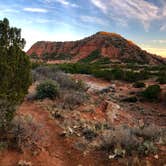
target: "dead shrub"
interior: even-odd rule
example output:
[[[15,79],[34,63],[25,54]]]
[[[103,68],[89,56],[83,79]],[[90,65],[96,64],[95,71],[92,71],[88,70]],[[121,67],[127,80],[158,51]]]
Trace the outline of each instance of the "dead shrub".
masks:
[[[42,125],[38,123],[30,116],[17,115],[13,120],[12,122],[10,132],[9,130],[10,146],[13,148],[15,148],[21,151],[22,151],[27,148],[28,149],[32,150],[43,140],[44,136],[45,135],[41,132],[42,126]]]
[[[119,126],[109,130],[105,130],[102,134],[101,137],[102,143],[101,148],[107,151],[113,151],[119,146],[123,148],[129,153],[131,152],[131,149],[135,149],[139,143],[139,141],[133,133],[131,129],[127,127],[123,126]]]
[[[134,134],[140,137],[142,137],[146,140],[150,140],[153,141],[157,138],[158,138],[161,132],[160,128],[157,126],[153,124],[149,125],[148,125],[141,127],[143,128],[136,127],[138,128],[133,128],[132,130]]]
[[[117,152],[117,151],[124,152],[130,155],[133,153],[131,152],[135,152],[141,155],[146,155],[150,153],[155,153],[157,149],[155,145],[155,142],[159,141],[159,138],[161,138],[161,131],[157,126],[153,125],[149,125],[142,128],[134,128],[126,126],[120,126],[112,128],[109,130],[104,130],[100,137],[101,143],[100,147],[105,151],[114,153],[116,156]]]
[[[68,109],[72,110],[76,107],[81,105],[82,104],[86,101],[87,97],[86,93],[77,91],[69,91],[65,93],[64,93],[62,97],[63,103],[62,101],[62,106],[64,109]]]
[[[32,71],[33,79],[35,81],[42,81],[46,79],[54,80],[55,81],[59,84],[61,89],[71,89],[81,91],[83,91],[87,89],[87,85],[86,85],[81,81],[76,81],[69,76],[65,73],[61,71],[55,67],[48,67],[44,66],[46,67],[39,67]]]

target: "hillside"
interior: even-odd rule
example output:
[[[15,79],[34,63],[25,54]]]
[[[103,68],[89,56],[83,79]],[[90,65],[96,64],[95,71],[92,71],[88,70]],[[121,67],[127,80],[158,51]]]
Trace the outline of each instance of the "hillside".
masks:
[[[100,53],[100,57],[108,57],[111,61],[119,61],[130,62],[132,61],[141,63],[154,64],[166,64],[166,60],[160,57],[153,54],[151,54],[143,50],[135,44],[132,42],[115,33],[103,32],[99,32],[89,37],[85,38],[81,40],[68,42],[57,42],[41,41],[37,42],[28,50],[27,54],[33,57],[36,57],[47,60],[70,60],[77,61],[81,59],[83,59],[89,56],[92,52],[96,50]]]

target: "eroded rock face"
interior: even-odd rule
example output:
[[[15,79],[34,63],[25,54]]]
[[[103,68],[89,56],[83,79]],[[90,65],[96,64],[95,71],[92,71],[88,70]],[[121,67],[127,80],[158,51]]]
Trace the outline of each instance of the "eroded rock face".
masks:
[[[98,49],[103,57],[108,57],[112,60],[116,60],[121,61],[121,60],[128,61],[137,61],[149,64],[166,64],[166,60],[163,58],[150,54],[145,51],[142,50],[132,42],[125,39],[119,35],[114,33],[102,32],[100,32],[96,33],[96,34],[78,41],[64,42],[52,42],[40,41],[36,43],[28,50],[27,54],[30,55],[35,54],[39,57],[42,57],[45,53],[49,54],[53,53],[57,54],[57,55],[62,53],[65,54],[71,55],[73,60],[79,60],[88,56],[91,52]]]

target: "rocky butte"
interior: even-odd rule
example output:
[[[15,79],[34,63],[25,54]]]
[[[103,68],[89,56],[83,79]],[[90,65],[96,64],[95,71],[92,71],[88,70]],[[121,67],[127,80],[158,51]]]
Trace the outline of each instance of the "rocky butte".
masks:
[[[156,55],[148,53],[148,52],[143,50],[131,41],[128,40],[124,38],[120,35],[115,33],[103,32],[99,32],[93,35],[77,41],[58,42],[40,41],[36,42],[28,51],[27,54],[31,56],[31,55],[35,55],[41,58],[46,55],[48,56],[51,55],[49,60],[55,60],[58,56],[63,54],[63,58],[66,56],[70,56],[72,60],[77,61],[86,57],[90,55],[93,51],[98,50],[100,53],[102,57],[106,57],[110,58],[111,61],[132,61],[149,64],[166,64],[166,59]]]

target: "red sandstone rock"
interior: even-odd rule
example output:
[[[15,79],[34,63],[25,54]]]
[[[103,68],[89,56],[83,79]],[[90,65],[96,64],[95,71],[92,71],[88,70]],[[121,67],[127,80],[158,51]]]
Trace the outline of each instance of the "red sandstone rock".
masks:
[[[78,41],[64,42],[52,42],[40,41],[36,43],[28,50],[27,54],[30,55],[34,53],[38,56],[40,57],[44,54],[47,53],[51,54],[52,53],[58,54],[62,53],[65,54],[69,54],[73,56],[73,60],[77,61],[88,56],[91,52],[97,49],[98,49],[103,57],[108,57],[112,60],[130,60],[142,62],[145,62],[149,64],[166,64],[166,60],[165,59],[155,55],[148,53],[140,48],[131,41],[125,39],[119,35],[114,33],[102,32],[101,32],[96,33],[96,34]]]

